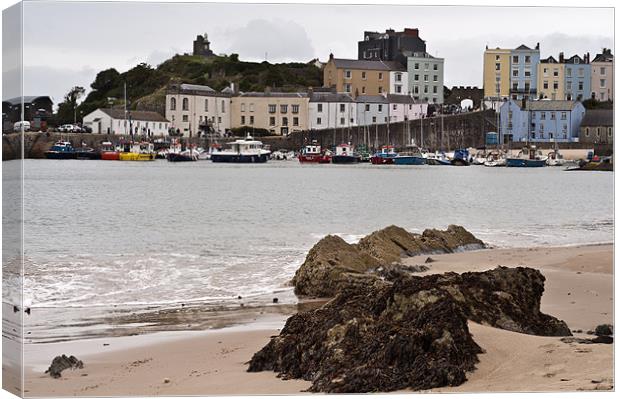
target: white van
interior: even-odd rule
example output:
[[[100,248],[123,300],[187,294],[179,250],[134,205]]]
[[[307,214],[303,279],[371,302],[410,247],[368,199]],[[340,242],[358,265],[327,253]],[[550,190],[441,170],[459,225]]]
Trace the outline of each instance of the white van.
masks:
[[[31,126],[29,121],[19,121],[14,124],[14,131],[16,132],[21,132],[23,127],[23,131],[29,131]]]

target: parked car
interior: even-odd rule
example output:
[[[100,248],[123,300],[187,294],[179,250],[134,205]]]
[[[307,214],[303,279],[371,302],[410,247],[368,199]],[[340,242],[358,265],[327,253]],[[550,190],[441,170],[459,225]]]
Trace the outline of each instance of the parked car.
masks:
[[[23,128],[23,131],[29,131],[31,127],[29,121],[19,121],[14,124],[14,128],[13,126],[15,132],[21,132]]]

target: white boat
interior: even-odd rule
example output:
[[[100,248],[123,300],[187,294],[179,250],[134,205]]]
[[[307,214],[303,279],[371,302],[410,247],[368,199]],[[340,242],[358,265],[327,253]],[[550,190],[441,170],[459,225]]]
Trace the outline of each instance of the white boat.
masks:
[[[263,163],[268,161],[271,151],[263,148],[263,144],[261,141],[255,140],[249,135],[244,139],[239,139],[233,142],[226,144],[231,147],[211,154],[211,161],[221,163]]]
[[[488,167],[505,167],[506,165],[506,159],[505,154],[502,153],[498,151],[491,151],[487,156],[486,160],[483,164]]]
[[[560,150],[556,149],[553,151],[548,153],[547,159],[546,162],[548,166],[563,166],[567,163],[563,156],[559,151]]]

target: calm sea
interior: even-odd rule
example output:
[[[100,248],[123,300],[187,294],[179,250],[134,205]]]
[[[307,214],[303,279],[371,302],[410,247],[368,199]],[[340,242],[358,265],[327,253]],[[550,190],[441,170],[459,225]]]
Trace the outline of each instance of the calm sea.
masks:
[[[40,340],[56,335],[64,327],[96,335],[97,325],[115,325],[110,319],[111,309],[128,314],[149,309],[160,311],[182,305],[223,303],[236,297],[272,299],[274,291],[294,302],[287,283],[302,262],[309,248],[326,234],[338,234],[351,243],[376,229],[395,224],[417,233],[426,228],[444,228],[450,224],[461,224],[487,243],[500,247],[544,246],[607,242],[613,241],[613,173],[596,172],[567,172],[559,168],[532,169],[424,166],[420,167],[301,165],[294,161],[271,162],[263,165],[228,165],[205,162],[175,164],[162,161],[143,163],[84,161],[26,160],[25,165],[25,300],[34,309],[30,328]],[[125,324],[139,324],[145,320],[132,319]]]

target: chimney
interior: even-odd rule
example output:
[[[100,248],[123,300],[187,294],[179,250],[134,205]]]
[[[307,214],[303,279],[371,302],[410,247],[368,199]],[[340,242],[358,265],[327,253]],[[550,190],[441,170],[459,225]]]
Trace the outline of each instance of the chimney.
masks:
[[[334,58],[334,57],[333,53],[330,53],[329,56],[329,60],[333,60]]]
[[[540,44],[538,41],[535,48],[536,50],[540,50]]]
[[[233,94],[237,94],[238,90],[236,83],[232,82],[230,82],[230,88]]]
[[[407,36],[415,37],[419,37],[419,29],[415,28],[405,28],[404,30],[404,34]]]
[[[559,63],[564,63],[564,54],[565,53],[561,52],[559,54]]]
[[[590,54],[591,53],[587,52],[587,58],[586,63],[589,64],[590,62]]]

